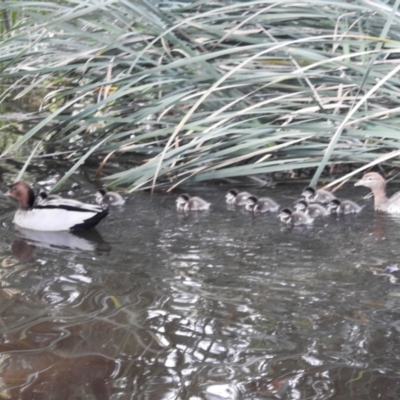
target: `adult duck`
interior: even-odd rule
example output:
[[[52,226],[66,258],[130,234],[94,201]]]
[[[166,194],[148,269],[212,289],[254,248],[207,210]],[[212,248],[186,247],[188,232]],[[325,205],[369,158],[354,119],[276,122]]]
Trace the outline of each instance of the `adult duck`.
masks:
[[[364,175],[361,180],[357,181],[354,186],[364,186],[368,188],[373,192],[374,198],[374,206],[375,210],[387,213],[400,214],[400,192],[397,192],[389,198],[387,197],[386,192],[386,182],[384,178],[379,174],[375,172],[369,172]]]
[[[72,203],[66,199],[57,199],[49,200],[44,203],[35,206],[35,195],[33,189],[26,183],[21,181],[13,184],[5,195],[16,199],[19,203],[19,208],[15,214],[13,222],[18,226],[22,228],[40,231],[75,231],[93,228],[105,217],[109,214],[109,209],[94,205],[82,203],[77,201]]]

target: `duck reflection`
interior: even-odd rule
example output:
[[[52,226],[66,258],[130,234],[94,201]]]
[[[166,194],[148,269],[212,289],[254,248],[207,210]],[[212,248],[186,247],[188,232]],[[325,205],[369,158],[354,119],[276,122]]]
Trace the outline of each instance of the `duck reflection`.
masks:
[[[13,241],[11,248],[12,254],[22,261],[26,261],[30,259],[33,253],[34,247],[26,241],[22,239],[18,239]]]
[[[96,230],[80,232],[54,232],[38,231],[18,228],[17,233],[23,240],[19,239],[15,240],[12,245],[12,250],[14,255],[23,260],[27,260],[32,252],[32,246],[36,247],[60,250],[65,251],[95,251],[101,249],[109,249],[109,245],[105,243],[102,237]]]

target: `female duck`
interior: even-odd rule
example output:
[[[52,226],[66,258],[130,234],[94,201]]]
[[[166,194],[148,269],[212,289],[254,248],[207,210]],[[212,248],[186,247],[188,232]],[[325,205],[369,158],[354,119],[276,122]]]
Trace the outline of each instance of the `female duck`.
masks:
[[[309,203],[319,203],[326,204],[333,200],[337,197],[330,192],[326,190],[322,189],[316,189],[310,186],[310,187],[305,188],[301,196],[305,198],[305,200]]]
[[[74,200],[62,199],[54,199],[38,205],[34,206],[35,196],[33,189],[24,182],[17,182],[11,186],[9,191],[4,194],[18,200],[20,206],[15,215],[13,222],[19,227],[32,230],[45,231],[74,231],[92,228],[100,222],[109,212],[108,208],[103,209],[102,207],[78,202],[78,205],[73,205]]]
[[[314,219],[308,215],[300,211],[293,211],[287,208],[281,211],[278,215],[281,221],[282,222],[288,225],[296,226],[303,225],[309,225],[313,223]]]
[[[177,210],[179,211],[183,211],[187,212],[192,211],[199,211],[208,210],[210,207],[210,203],[207,202],[201,198],[196,196],[192,197],[187,194],[182,194],[177,198],[176,202]]]
[[[306,204],[308,203],[304,200],[299,200],[294,206],[295,211],[299,211],[304,213],[308,215],[313,218],[329,215],[329,211],[322,205],[317,203]]]
[[[97,203],[101,205],[118,206],[122,206],[125,202],[121,195],[115,192],[107,191],[103,189],[101,189],[97,191],[95,199]]]
[[[251,196],[247,198],[246,204],[245,206],[246,210],[250,211],[263,213],[268,212],[277,212],[279,208],[279,206],[275,201],[271,199],[266,197],[258,198],[255,196]]]
[[[344,214],[359,213],[362,209],[362,207],[358,205],[358,204],[350,200],[345,200],[333,199],[328,205],[328,210],[331,212],[329,213]]]
[[[364,175],[361,180],[355,183],[355,186],[364,186],[370,188],[373,193],[374,197],[374,206],[375,210],[387,213],[400,213],[400,192],[396,192],[391,198],[387,198],[386,193],[386,181],[379,173],[371,172]]]
[[[238,192],[237,190],[233,189],[229,190],[225,197],[226,201],[227,204],[232,205],[241,206],[245,206],[249,197],[253,195],[247,192]]]

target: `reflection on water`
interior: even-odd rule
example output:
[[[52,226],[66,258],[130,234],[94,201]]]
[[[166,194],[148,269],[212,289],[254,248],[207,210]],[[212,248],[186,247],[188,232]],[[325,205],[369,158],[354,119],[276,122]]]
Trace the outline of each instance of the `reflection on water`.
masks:
[[[399,218],[373,213],[371,203],[357,216],[327,217],[306,228],[281,226],[276,214],[256,216],[227,208],[224,203],[225,190],[214,189],[210,194],[199,190],[193,191],[214,204],[209,212],[186,215],[175,212],[175,196],[138,194],[128,200],[124,210],[115,212],[88,236],[16,231],[7,219],[2,229],[0,311],[1,342],[0,347],[0,392],[3,398],[18,399],[257,399],[314,399],[397,398],[400,394],[398,386],[398,358],[400,289],[384,267],[398,263]],[[283,205],[290,205],[300,191],[286,188],[268,193]],[[260,189],[257,194],[268,194]]]
[[[20,228],[16,226],[17,234],[26,240],[27,245],[31,244],[36,247],[40,247],[52,249],[57,249],[65,251],[69,250],[72,251],[94,251],[99,248],[104,242],[103,238],[97,230],[84,231],[75,233],[67,232],[54,232],[38,231]],[[18,253],[19,248],[14,246],[14,251]],[[21,242],[20,240],[16,240],[16,242]]]

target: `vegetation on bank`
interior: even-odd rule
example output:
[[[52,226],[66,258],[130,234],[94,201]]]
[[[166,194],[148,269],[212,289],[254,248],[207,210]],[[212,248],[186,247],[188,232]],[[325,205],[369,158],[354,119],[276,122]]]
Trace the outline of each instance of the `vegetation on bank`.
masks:
[[[1,102],[41,93],[40,121],[2,153],[2,158],[11,157],[24,146],[40,143],[33,158],[54,152],[75,164],[57,185],[61,185],[90,156],[102,157],[98,173],[110,186],[125,185],[130,191],[156,186],[175,187],[183,182],[195,182],[315,167],[312,183],[316,184],[325,167],[345,163],[368,165],[383,162],[398,166],[399,143],[400,83],[399,0],[386,4],[376,1],[253,1],[222,1],[90,0],[83,2],[66,0],[37,2],[23,1],[4,1],[0,3],[3,14],[14,16],[1,26],[0,59]],[[102,169],[109,161],[128,157],[134,163],[124,171],[107,175]]]

